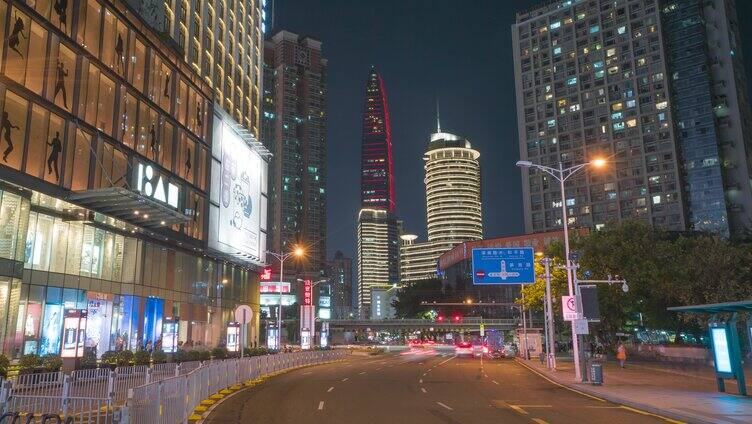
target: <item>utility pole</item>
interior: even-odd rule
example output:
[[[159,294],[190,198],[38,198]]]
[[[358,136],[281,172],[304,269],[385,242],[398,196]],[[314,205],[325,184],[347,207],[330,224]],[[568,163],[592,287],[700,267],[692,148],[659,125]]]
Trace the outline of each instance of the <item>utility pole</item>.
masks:
[[[524,351],[523,358],[529,361],[529,354],[528,343],[527,330],[525,312],[524,301],[525,297],[524,296],[523,285],[520,285],[522,299],[521,312],[523,328],[523,332],[524,342],[523,341]]]
[[[552,303],[551,280],[551,272],[550,267],[552,260],[547,257],[541,260],[545,268],[545,279],[546,283],[545,290],[545,310],[547,357],[548,359],[547,364],[549,369],[556,370],[554,331],[555,333]]]

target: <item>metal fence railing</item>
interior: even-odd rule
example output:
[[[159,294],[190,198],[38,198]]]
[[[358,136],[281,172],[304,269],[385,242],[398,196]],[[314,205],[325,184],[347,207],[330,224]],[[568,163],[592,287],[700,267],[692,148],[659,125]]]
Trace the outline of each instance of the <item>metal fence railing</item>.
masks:
[[[194,408],[204,400],[228,387],[272,373],[300,366],[317,364],[341,359],[347,352],[339,350],[286,353],[256,357],[218,361],[207,361],[189,373],[135,387],[130,391],[126,405],[122,413],[129,423],[158,424],[175,424],[186,423]]]
[[[185,423],[193,410],[201,401],[233,385],[296,366],[309,365],[341,359],[345,351],[318,351],[287,353],[234,359],[160,364],[151,367],[143,366],[118,367],[113,370],[105,369],[77,370],[68,375],[60,372],[20,375],[10,380],[0,379],[0,424],[13,421],[14,414],[51,414],[59,417],[65,422],[69,419],[76,423],[94,424],[127,423],[162,424]],[[56,418],[47,422],[57,422]]]

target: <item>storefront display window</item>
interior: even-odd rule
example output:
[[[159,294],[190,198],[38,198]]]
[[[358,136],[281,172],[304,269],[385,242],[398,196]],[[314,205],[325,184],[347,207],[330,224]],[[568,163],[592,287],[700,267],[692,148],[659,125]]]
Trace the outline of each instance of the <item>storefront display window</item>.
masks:
[[[76,128],[75,135],[74,148],[69,157],[70,160],[66,161],[66,177],[69,181],[70,189],[74,191],[85,190],[88,188],[89,167],[91,152],[91,142],[92,136],[79,128]]]
[[[0,258],[15,260],[22,260],[21,254],[23,251],[25,236],[25,227],[22,233],[21,224],[28,221],[27,213],[29,206],[29,201],[18,195],[5,191],[0,191]]]
[[[134,96],[124,90],[122,90],[123,95],[121,96],[120,107],[120,127],[118,137],[123,144],[133,149],[136,138],[136,122],[138,107],[138,103]]]
[[[164,300],[156,297],[147,297],[145,301],[142,346],[148,350],[154,349],[158,342],[161,344],[162,323],[164,306]]]
[[[51,354],[60,354],[60,345],[62,333],[63,315],[62,288],[48,287],[44,311],[44,319],[42,327],[39,353],[40,355]]]

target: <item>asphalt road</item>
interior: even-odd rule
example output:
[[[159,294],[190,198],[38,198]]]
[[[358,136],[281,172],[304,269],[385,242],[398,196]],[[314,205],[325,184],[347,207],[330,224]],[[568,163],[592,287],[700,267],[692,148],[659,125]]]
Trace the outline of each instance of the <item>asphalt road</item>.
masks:
[[[212,424],[245,423],[281,424],[330,423],[366,424],[429,423],[475,424],[480,423],[608,423],[666,423],[661,418],[587,396],[555,384],[512,360],[493,361],[455,357],[451,351],[412,350],[374,357],[351,357],[343,362],[301,369],[272,378],[259,386],[242,391],[226,400],[213,410],[205,422]]]

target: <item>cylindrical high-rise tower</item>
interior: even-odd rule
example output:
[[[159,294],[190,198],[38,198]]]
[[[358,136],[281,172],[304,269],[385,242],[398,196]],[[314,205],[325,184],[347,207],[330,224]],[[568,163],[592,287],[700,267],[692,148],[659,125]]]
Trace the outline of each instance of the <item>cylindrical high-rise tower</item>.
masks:
[[[425,179],[427,202],[427,225],[429,242],[451,246],[464,241],[482,239],[481,177],[479,159],[480,153],[472,148],[469,141],[453,134],[442,132],[439,127],[431,136],[428,150],[424,156],[425,164]]]

